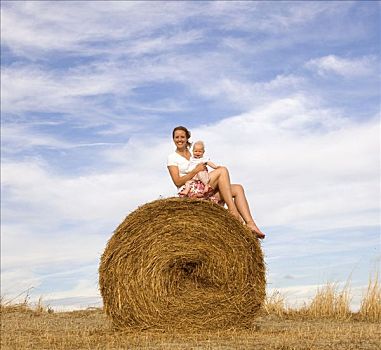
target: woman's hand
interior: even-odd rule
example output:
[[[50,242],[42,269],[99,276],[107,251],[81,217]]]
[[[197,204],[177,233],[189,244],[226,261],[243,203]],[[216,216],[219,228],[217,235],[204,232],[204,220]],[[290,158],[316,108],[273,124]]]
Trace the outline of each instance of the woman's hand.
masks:
[[[195,167],[193,171],[197,174],[198,172],[207,170],[205,163],[201,163],[199,164]]]

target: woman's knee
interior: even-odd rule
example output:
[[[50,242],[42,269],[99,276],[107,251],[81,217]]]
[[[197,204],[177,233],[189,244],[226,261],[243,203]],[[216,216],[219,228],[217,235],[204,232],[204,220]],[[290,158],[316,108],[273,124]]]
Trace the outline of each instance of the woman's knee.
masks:
[[[224,174],[228,174],[228,169],[226,167],[222,166],[221,166],[216,169],[210,172],[209,174],[211,178],[218,178],[222,175]]]
[[[232,184],[232,193],[233,195],[242,194],[244,193],[244,189],[242,185],[240,184]]]
[[[223,166],[219,166],[217,170],[218,170],[220,174],[228,174],[228,170],[227,167]]]
[[[228,176],[229,175],[228,170],[226,167],[222,166],[210,172],[209,177],[210,175],[210,182],[209,184],[213,187],[217,186],[217,184],[219,184],[221,179],[226,179]]]

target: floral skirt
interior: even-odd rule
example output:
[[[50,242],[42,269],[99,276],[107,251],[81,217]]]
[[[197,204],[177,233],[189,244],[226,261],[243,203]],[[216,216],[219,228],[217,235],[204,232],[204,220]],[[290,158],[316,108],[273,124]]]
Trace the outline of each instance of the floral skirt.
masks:
[[[183,198],[185,197],[192,198],[196,198],[208,200],[220,205],[222,205],[225,203],[216,195],[216,191],[212,188],[210,186],[208,191],[204,193],[205,186],[202,181],[198,180],[196,180],[191,182],[189,193],[185,194],[180,193],[184,190],[185,186],[185,185],[179,188],[178,195]]]

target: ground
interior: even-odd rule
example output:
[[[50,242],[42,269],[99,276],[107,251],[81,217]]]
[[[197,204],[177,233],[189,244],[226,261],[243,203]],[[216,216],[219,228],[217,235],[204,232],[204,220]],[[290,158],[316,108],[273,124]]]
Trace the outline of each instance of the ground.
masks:
[[[20,307],[10,307],[1,309],[1,349],[50,349],[175,349],[276,349],[280,350],[293,349],[380,349],[381,331],[380,323],[358,320],[354,317],[345,320],[329,319],[316,319],[299,316],[279,316],[264,314],[258,316],[252,329],[240,329],[219,331],[177,332],[168,332],[150,330],[140,331],[128,329],[124,331],[113,331],[110,322],[100,309],[66,312],[49,312],[53,310],[42,310],[38,311]]]

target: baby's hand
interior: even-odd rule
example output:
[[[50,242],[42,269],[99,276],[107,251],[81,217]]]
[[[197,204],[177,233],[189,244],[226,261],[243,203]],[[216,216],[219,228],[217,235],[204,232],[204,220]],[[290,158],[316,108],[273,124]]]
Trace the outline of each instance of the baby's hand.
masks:
[[[202,163],[198,164],[195,168],[195,170],[198,174],[198,172],[206,170],[206,164]]]

